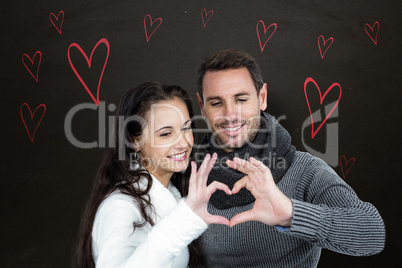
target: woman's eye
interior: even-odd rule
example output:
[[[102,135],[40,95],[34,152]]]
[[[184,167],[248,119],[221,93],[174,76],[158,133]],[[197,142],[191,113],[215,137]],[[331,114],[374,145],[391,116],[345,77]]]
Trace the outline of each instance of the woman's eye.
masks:
[[[163,133],[159,136],[163,137],[167,137],[171,135],[171,132],[166,132],[164,133]]]
[[[191,129],[191,127],[190,126],[189,127],[185,127],[181,129],[184,131],[192,130]]]

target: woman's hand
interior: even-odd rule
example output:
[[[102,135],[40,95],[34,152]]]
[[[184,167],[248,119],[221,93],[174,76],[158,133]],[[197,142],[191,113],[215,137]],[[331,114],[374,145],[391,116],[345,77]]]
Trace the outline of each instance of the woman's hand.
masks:
[[[208,224],[212,224],[210,223],[229,225],[229,220],[221,216],[213,215],[209,214],[207,210],[207,206],[210,198],[213,193],[217,190],[223,190],[226,194],[231,195],[232,193],[228,186],[222,183],[215,181],[207,186],[207,179],[209,174],[211,170],[214,165],[217,158],[217,154],[215,152],[212,157],[208,153],[206,156],[197,173],[197,167],[195,162],[193,160],[191,163],[192,170],[189,183],[189,192],[187,197],[185,201],[190,208]]]

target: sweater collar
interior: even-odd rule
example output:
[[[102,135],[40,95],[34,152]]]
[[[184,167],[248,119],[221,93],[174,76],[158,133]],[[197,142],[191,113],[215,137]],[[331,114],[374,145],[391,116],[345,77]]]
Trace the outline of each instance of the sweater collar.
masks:
[[[163,218],[172,211],[177,204],[181,197],[181,195],[177,188],[170,181],[167,189],[154,175],[150,174],[152,178],[152,186],[149,192],[150,200],[152,204],[155,209],[156,217],[159,218]],[[146,187],[147,179],[143,178],[139,181],[142,187]]]

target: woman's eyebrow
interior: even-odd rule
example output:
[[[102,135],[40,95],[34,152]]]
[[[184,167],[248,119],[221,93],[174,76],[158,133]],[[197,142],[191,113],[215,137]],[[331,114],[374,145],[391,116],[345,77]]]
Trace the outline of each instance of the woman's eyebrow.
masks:
[[[156,133],[164,129],[173,129],[173,126],[164,126],[160,128],[153,133]],[[190,121],[191,123],[191,119],[187,120],[183,125],[183,126],[189,123]]]
[[[191,122],[191,119],[187,120],[183,125],[183,126],[189,124],[187,123]]]
[[[170,126],[165,126],[163,127],[162,127],[155,131],[154,133],[156,133],[164,129],[171,129],[174,127]]]

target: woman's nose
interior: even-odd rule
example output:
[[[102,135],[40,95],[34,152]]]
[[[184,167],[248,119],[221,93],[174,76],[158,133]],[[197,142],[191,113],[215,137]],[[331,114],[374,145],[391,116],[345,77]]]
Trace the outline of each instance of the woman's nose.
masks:
[[[189,137],[187,137],[186,133],[182,133],[184,132],[180,133],[179,139],[178,140],[175,146],[176,148],[180,148],[183,149],[188,147],[190,143],[189,141]]]

